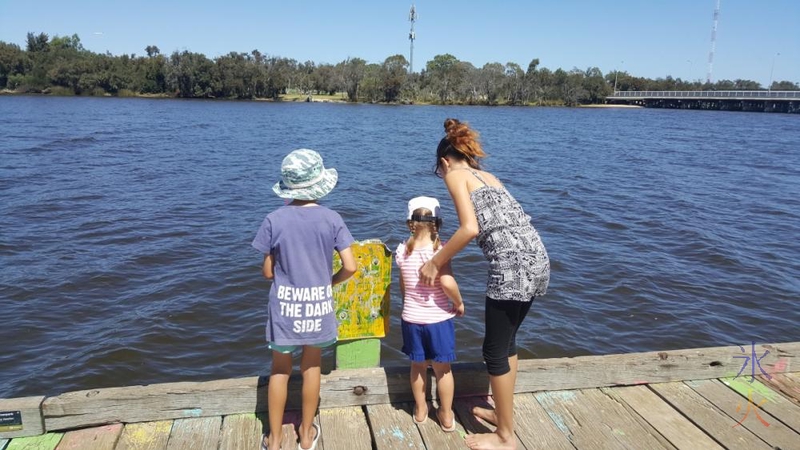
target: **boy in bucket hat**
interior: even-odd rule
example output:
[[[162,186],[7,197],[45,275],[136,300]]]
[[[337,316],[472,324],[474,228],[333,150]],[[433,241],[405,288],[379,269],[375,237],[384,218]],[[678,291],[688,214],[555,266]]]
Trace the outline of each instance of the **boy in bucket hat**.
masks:
[[[292,152],[284,158],[281,167],[281,180],[273,186],[273,190],[279,197],[292,200],[288,204],[268,214],[260,226],[252,246],[264,254],[263,276],[273,281],[269,294],[266,338],[272,353],[272,366],[268,389],[268,402],[270,434],[262,436],[261,450],[279,449],[282,438],[282,424],[288,389],[288,382],[292,369],[292,351],[302,346],[301,369],[303,380],[302,421],[298,431],[300,439],[298,450],[315,449],[320,435],[320,428],[313,422],[319,401],[322,349],[337,342],[337,327],[334,311],[332,286],[347,280],[357,270],[356,262],[350,247],[354,240],[339,214],[316,203],[331,191],[337,183],[338,175],[336,169],[326,169],[318,152],[307,149],[300,149]],[[343,267],[331,277],[334,250],[338,252]]]

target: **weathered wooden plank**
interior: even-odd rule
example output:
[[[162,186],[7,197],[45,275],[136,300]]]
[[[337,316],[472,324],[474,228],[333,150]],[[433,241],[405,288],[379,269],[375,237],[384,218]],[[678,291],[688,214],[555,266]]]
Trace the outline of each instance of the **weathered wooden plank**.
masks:
[[[178,419],[174,421],[171,430],[167,450],[187,450],[216,449],[219,445],[222,421],[222,417],[215,417],[184,419]]]
[[[762,410],[759,405],[763,399],[758,395],[748,398],[744,398],[736,392],[717,380],[700,380],[683,382],[707,400],[734,419],[742,427],[746,428],[773,447],[784,449],[800,449],[800,436],[790,428],[784,426],[768,413]]]
[[[255,414],[238,414],[224,417],[221,430],[221,434],[219,450],[234,450],[250,448],[259,448],[262,435],[262,431],[265,427]],[[282,442],[282,448],[294,448],[292,447],[286,447]]]
[[[372,429],[373,436],[377,450],[393,450],[426,449],[419,431],[415,426],[411,417],[411,404],[407,403],[391,404],[371,405],[367,407],[367,412]]]
[[[664,449],[663,441],[654,435],[652,429],[645,428],[636,420],[626,408],[596,388],[586,390],[543,392],[535,394],[536,399],[544,408],[560,429],[567,430],[565,434],[577,448],[633,448]]]
[[[634,420],[652,436],[660,442],[663,447],[673,450],[677,450],[677,448],[652,425],[637,413],[636,411],[614,392],[614,388],[600,388],[600,391],[626,409],[630,415]]]
[[[724,384],[731,388],[744,398],[748,398],[748,395],[753,392],[759,400],[756,403],[760,404],[760,408],[766,411],[796,432],[800,432],[800,406],[792,402],[778,392],[776,392],[757,380],[751,383],[740,378],[725,378],[719,380]],[[765,400],[762,405],[761,400]]]
[[[738,449],[761,449],[766,450],[771,448],[746,428],[738,427],[734,428],[736,421],[704,398],[683,382],[673,382],[649,385],[653,390],[724,447]]]
[[[11,440],[5,450],[54,450],[62,438],[64,433],[48,433],[46,434],[29,437],[16,438]]]
[[[42,408],[46,430],[54,430],[83,427],[118,422],[124,423],[257,412],[266,407],[265,402],[259,402],[257,398],[266,398],[267,378],[246,378],[195,383],[174,383],[72,392],[45,399]],[[721,378],[741,369],[740,347],[733,346],[697,349],[520,361],[516,387],[517,392],[533,392],[696,379]],[[337,370],[323,376],[321,408],[412,401],[408,378],[408,367],[386,368]],[[453,366],[457,396],[486,395],[489,391],[484,365],[480,363],[460,363]],[[775,361],[785,361],[800,353],[800,342],[759,345],[758,351],[769,348],[770,352],[760,363],[769,374],[775,371]],[[298,409],[301,396],[301,376],[295,375],[290,381],[288,409]]]
[[[796,405],[800,405],[800,379],[797,378],[797,374],[789,373],[771,375],[771,380],[763,376],[759,376],[757,377],[759,381],[785,396],[788,400]]]
[[[444,432],[441,428],[438,420],[436,416],[438,405],[428,401],[428,418],[421,424],[415,424],[417,427],[422,437],[425,448],[430,449],[462,450],[465,446],[463,436],[466,434],[463,427],[458,421],[454,412],[454,418],[456,430],[451,432]],[[410,403],[411,413],[412,415],[414,404]]]
[[[66,432],[55,450],[113,450],[118,442],[123,428],[123,424],[115,424],[98,427],[89,428],[70,431]]]
[[[517,394],[515,398],[515,431],[519,439],[523,443],[525,448],[536,449],[573,450],[573,445],[535,398],[533,394]]]
[[[369,427],[362,407],[344,407],[342,408],[332,408],[320,410],[318,418],[322,434],[317,447],[329,450],[346,449],[353,450],[373,450],[369,433],[365,432]]]
[[[172,425],[172,421],[159,421],[153,422],[130,424],[126,424],[115,450],[165,450],[167,445]]]
[[[741,359],[733,357],[741,355],[741,350],[738,346],[695,349],[566,358],[558,358],[543,360],[520,360],[516,387],[517,392],[534,392],[546,390],[557,390],[620,385],[631,385],[661,382],[717,378],[734,374],[742,367]],[[760,362],[766,373],[772,373],[776,370],[775,365],[780,361],[800,355],[800,342],[794,343],[756,345],[757,352],[767,349],[771,352]],[[785,363],[778,366],[785,368]]]
[[[44,433],[45,431],[41,408],[45,396],[28,397],[5,399],[0,398],[0,439],[39,435]]]
[[[259,393],[266,398],[266,391],[259,391],[259,377],[219,380],[199,383],[191,382],[170,383],[79,391],[66,393],[58,396],[45,399],[42,406],[46,430],[56,430],[119,422],[128,423],[226,415],[234,411],[243,412],[255,412]]]
[[[629,386],[602,389],[606,394],[613,397],[615,396],[630,406],[640,416],[650,424],[673,445],[677,448],[683,450],[704,450],[723,449],[717,443],[673,408],[645,386]]]

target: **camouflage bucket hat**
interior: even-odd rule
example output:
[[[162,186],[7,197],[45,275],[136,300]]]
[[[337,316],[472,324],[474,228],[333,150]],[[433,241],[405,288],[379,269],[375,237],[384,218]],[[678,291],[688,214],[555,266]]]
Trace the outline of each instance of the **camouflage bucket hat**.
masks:
[[[318,200],[331,192],[338,180],[338,172],[334,169],[325,169],[320,154],[310,149],[299,149],[293,151],[283,159],[281,167],[282,180],[273,186],[273,191],[281,198],[304,200]]]

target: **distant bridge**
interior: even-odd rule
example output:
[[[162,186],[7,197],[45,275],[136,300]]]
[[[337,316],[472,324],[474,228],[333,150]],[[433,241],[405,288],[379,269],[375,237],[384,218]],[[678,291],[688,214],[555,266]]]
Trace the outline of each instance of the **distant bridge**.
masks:
[[[755,90],[745,91],[616,91],[605,99],[610,103],[625,103],[657,108],[699,109],[718,110],[771,112],[800,113],[800,91],[773,91]]]

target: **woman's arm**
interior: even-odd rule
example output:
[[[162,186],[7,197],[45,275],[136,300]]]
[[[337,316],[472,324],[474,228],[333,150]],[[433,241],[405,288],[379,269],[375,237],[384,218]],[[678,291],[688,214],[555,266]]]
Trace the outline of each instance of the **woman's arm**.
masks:
[[[444,266],[440,272],[440,278],[439,278],[442,289],[447,296],[453,303],[453,311],[459,318],[465,315],[465,309],[462,297],[457,283],[452,273],[451,265],[449,263]]]
[[[347,280],[357,271],[357,265],[354,256],[350,247],[348,247],[338,252],[342,263],[342,266],[339,271],[334,274],[331,282],[334,286]]]
[[[270,280],[274,278],[274,263],[273,259],[270,254],[266,254],[264,260],[263,266],[262,268],[262,272],[265,278]]]
[[[468,188],[467,181],[468,171],[457,171],[446,174],[444,180],[453,201],[459,220],[459,227],[443,248],[430,260],[424,264],[420,270],[420,281],[427,285],[433,285],[440,268],[447,263],[471,241],[476,237],[479,231],[478,223]]]

